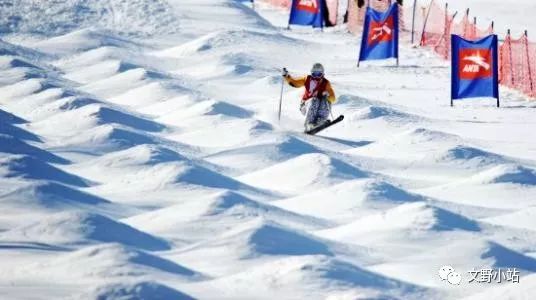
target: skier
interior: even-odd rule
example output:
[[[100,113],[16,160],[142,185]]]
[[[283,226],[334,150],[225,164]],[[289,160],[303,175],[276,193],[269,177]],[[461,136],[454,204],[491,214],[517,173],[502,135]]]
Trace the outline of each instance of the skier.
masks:
[[[282,74],[287,83],[291,86],[296,88],[305,87],[305,91],[300,104],[300,110],[304,116],[306,114],[305,127],[305,132],[309,131],[328,122],[331,111],[331,106],[336,100],[335,94],[329,80],[324,77],[324,67],[319,63],[315,63],[312,68],[310,75],[295,78],[289,75],[288,71],[284,67]]]

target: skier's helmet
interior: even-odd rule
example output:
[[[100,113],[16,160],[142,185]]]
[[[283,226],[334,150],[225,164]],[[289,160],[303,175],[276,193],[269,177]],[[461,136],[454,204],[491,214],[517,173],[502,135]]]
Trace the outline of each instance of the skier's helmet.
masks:
[[[320,78],[324,76],[324,69],[323,65],[319,63],[315,63],[312,68],[311,71],[311,73],[312,77],[316,78]]]

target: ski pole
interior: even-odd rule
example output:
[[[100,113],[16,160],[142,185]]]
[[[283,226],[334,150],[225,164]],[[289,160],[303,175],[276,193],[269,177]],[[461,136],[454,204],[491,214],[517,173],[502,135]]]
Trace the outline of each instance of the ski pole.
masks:
[[[279,105],[278,118],[279,123],[281,119],[282,102],[284,86],[285,79],[282,77],[281,85],[280,98]],[[283,71],[286,72],[286,68],[283,68]]]

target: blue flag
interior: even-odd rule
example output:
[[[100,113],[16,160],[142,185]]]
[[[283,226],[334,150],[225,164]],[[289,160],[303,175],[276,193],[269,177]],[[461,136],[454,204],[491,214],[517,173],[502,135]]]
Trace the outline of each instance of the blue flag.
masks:
[[[289,24],[302,25],[309,25],[313,27],[323,27],[324,21],[323,17],[324,17],[325,0],[293,0],[290,15]]]
[[[359,61],[387,59],[388,58],[398,58],[399,26],[398,6],[395,2],[389,9],[389,10],[383,13],[368,7],[366,12],[359,58]]]
[[[497,35],[491,35],[480,40],[476,41],[470,41],[456,35],[452,35],[452,76],[451,99],[457,99],[479,97],[486,97],[499,98],[498,75],[498,40]]]

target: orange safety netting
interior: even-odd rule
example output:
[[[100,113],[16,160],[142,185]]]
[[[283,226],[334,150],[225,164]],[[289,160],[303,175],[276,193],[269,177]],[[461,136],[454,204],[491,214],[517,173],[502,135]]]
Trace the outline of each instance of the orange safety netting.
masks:
[[[493,33],[493,24],[484,30],[480,30],[477,26],[475,17],[472,22],[469,17],[469,11],[468,9],[459,22],[454,21],[458,15],[457,11],[450,15],[447,4],[444,8],[440,8],[435,2],[431,2],[424,16],[424,21],[419,22],[422,24],[420,45],[431,48],[443,58],[448,59],[451,53],[451,34],[455,34],[470,40],[475,40],[486,36]]]
[[[357,0],[349,0],[348,3],[348,18],[347,27],[350,32],[354,34],[356,34],[360,33],[361,27],[363,23],[363,21],[364,11],[357,6]]]
[[[338,0],[326,0],[326,5],[328,10],[329,20],[329,21],[331,24],[333,26],[337,24],[338,12]]]
[[[499,57],[500,62],[499,73],[501,84],[520,91],[531,97],[536,97],[536,80],[535,76],[536,68],[536,44],[529,42],[526,34],[518,39],[512,39],[510,34],[507,34],[504,43],[500,46]]]
[[[442,8],[433,2],[431,2],[429,6],[423,10],[421,15],[424,19],[419,22],[420,27],[416,28],[416,30],[420,35],[420,45],[426,47],[431,47],[432,49],[443,57],[448,57],[450,50],[450,33],[455,15],[449,15],[447,7]]]
[[[469,15],[469,10],[467,10],[461,22],[452,25],[452,29],[451,32],[455,34],[459,35],[469,40],[474,40],[485,37],[493,33],[493,23],[487,28],[483,30],[479,29],[477,25],[476,18],[473,18],[473,20],[470,20]]]

